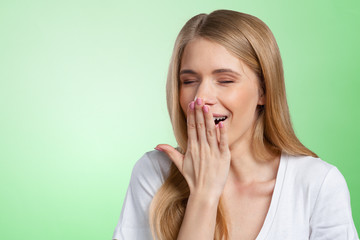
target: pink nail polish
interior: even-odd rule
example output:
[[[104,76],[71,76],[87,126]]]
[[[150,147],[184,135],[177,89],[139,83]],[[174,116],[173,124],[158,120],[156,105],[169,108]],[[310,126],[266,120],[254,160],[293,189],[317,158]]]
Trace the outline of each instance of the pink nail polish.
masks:
[[[162,150],[160,147],[156,147],[153,149],[163,152],[163,148]]]
[[[193,100],[190,104],[190,109],[194,109],[194,105],[195,105]]]
[[[224,127],[224,124],[221,122],[219,122],[219,127],[222,128]]]
[[[209,112],[209,107],[206,105],[204,105],[203,108],[204,112],[207,113]]]
[[[202,99],[201,98],[197,98],[196,102],[197,100],[197,105],[201,105],[202,103]]]

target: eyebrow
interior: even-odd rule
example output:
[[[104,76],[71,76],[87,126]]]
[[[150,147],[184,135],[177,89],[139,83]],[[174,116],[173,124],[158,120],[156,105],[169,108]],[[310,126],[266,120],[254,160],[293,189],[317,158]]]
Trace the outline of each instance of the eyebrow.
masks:
[[[213,71],[212,74],[223,73],[233,73],[239,76],[240,76],[242,75],[235,71],[234,71],[231,69],[217,69]],[[179,75],[184,74],[198,74],[194,71],[189,69],[185,69],[180,71]]]

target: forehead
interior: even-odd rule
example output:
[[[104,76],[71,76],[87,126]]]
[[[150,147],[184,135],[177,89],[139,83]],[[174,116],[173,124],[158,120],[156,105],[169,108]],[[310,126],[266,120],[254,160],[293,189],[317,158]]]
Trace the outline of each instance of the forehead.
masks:
[[[215,69],[228,68],[242,72],[243,72],[244,63],[230,52],[223,46],[215,42],[202,38],[195,38],[189,42],[186,46],[182,55],[181,61],[180,70],[185,69],[191,69],[197,71],[211,71]]]

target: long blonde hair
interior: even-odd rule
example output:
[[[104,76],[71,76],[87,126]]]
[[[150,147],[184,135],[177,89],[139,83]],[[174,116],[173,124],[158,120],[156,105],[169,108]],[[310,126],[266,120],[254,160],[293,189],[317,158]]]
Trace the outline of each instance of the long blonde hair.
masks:
[[[229,10],[218,10],[208,14],[200,14],[193,17],[184,25],[177,37],[169,66],[166,89],[167,97],[167,105],[179,151],[185,154],[187,143],[187,130],[186,119],[179,102],[179,73],[181,58],[186,44],[191,40],[197,37],[201,37],[219,44],[223,46],[230,52],[246,63],[257,74],[259,81],[260,91],[266,96],[265,105],[258,106],[251,147],[255,157],[265,161],[272,159],[282,151],[290,155],[305,155],[318,157],[315,153],[308,149],[299,141],[294,132],[291,121],[287,103],[282,62],[279,49],[272,33],[265,23],[251,15]],[[162,240],[175,240],[179,232],[190,192],[186,181],[175,165],[172,162],[169,175],[154,197],[150,207],[149,219],[153,237]],[[228,239],[228,232],[222,199],[221,198],[218,207],[214,240]]]

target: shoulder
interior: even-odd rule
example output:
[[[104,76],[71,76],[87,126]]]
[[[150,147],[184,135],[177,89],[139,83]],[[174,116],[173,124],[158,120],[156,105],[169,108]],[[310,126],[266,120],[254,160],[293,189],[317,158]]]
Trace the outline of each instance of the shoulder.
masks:
[[[348,199],[349,191],[344,177],[337,167],[331,164],[326,162],[320,158],[317,158],[309,156],[293,156],[287,155],[287,163],[284,184],[287,190],[292,192],[296,196],[301,196],[305,198],[309,204],[310,210],[315,208],[315,206],[324,203],[322,196],[326,196],[332,198],[333,201],[341,195],[343,199]]]
[[[151,233],[148,220],[149,208],[152,200],[154,196],[163,183],[166,178],[171,165],[171,161],[164,153],[156,151],[148,151],[141,158],[137,160],[133,168],[128,189],[124,201],[119,221],[116,227],[113,235],[113,239],[151,239]]]
[[[338,180],[342,180],[343,176],[337,168],[337,167],[331,164],[326,162],[320,158],[316,158],[311,156],[295,156],[287,155],[287,176],[293,178],[296,183],[304,185],[318,185],[319,188],[327,176],[330,172]]]
[[[288,161],[286,172],[286,181],[289,187],[296,190],[295,191],[299,194],[306,197],[309,201],[311,210],[321,209],[325,207],[336,206],[350,206],[350,199],[348,187],[344,177],[337,167],[319,158],[315,158],[310,156],[287,156]]]
[[[321,172],[326,171],[324,172],[328,171],[335,166],[329,163],[328,163],[320,158],[309,156],[296,155],[296,156],[291,155],[287,155],[287,158],[289,163],[289,167],[300,170],[306,169],[311,171],[310,172],[316,171],[315,172],[320,170]]]
[[[336,166],[326,162],[319,158],[315,158],[310,156],[287,156],[286,178],[285,183],[288,193],[294,197],[293,199],[297,202],[296,208],[298,211],[300,207],[299,202],[302,198],[305,206],[304,211],[309,214],[310,232],[310,239],[358,239],[352,216],[350,196],[349,190],[345,179],[343,175]]]
[[[154,150],[155,151],[150,151],[145,153],[135,164],[132,171],[130,183],[132,185],[140,185],[140,187],[145,187],[153,189],[155,191],[161,186],[167,177],[171,164],[171,160],[167,157],[165,153]]]

